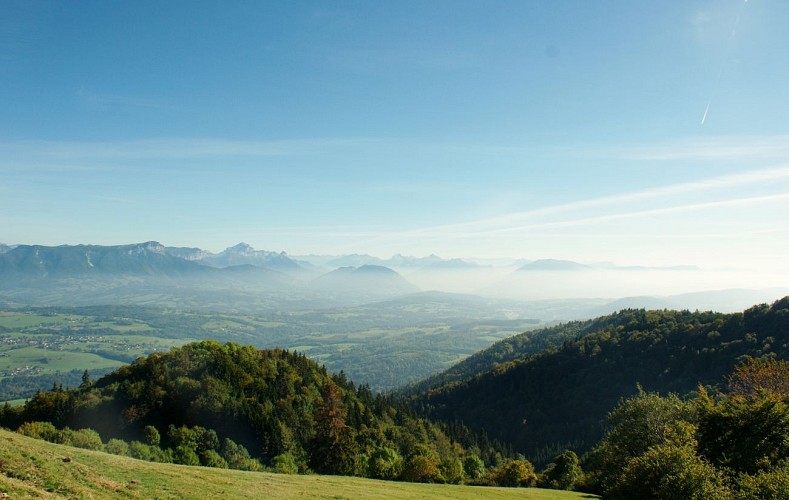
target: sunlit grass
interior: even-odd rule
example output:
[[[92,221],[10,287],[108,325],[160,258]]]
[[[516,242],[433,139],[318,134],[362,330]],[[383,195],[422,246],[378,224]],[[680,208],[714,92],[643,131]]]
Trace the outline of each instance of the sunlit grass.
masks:
[[[176,499],[191,498],[346,499],[446,499],[516,499],[557,500],[589,498],[587,494],[527,488],[516,489],[442,485],[428,485],[347,477],[310,475],[306,476],[271,474],[152,463],[49,443],[0,430],[0,491],[13,498],[50,497]]]

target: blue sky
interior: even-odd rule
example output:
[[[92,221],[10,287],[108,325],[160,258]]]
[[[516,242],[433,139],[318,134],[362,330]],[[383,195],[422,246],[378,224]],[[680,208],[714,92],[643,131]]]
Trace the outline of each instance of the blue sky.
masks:
[[[789,245],[789,3],[782,0],[715,0],[672,2],[570,1],[562,2],[470,2],[453,0],[422,2],[209,2],[3,1],[0,10],[0,243],[117,244],[149,240],[220,250],[242,240],[263,249],[303,253],[437,254],[447,257],[559,258],[650,265],[691,264],[789,276],[785,258]]]

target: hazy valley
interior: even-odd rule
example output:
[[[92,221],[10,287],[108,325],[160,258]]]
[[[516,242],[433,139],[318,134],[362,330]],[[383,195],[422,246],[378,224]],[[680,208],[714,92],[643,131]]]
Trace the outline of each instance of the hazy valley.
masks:
[[[788,500],[789,484],[789,54],[789,2],[734,0],[666,2],[325,2],[198,2],[5,0],[0,9],[0,498],[484,498],[644,500]]]
[[[516,299],[494,291],[511,283],[539,288],[546,279],[557,284],[614,274],[701,273],[701,269],[623,269],[555,260],[480,265],[437,257],[376,259],[360,255],[292,258],[282,252],[257,251],[242,243],[217,254],[193,248],[173,248],[152,242],[117,246],[2,246],[0,265],[0,396],[21,406],[6,406],[0,414],[5,425],[36,437],[153,461],[295,473],[316,472],[422,482],[450,482],[493,486],[536,485],[609,493],[625,481],[589,458],[602,451],[611,432],[605,416],[616,407],[671,393],[692,396],[700,384],[725,394],[727,378],[746,359],[785,359],[789,353],[787,298],[775,303],[784,289],[730,289],[661,296]],[[478,283],[477,294],[457,292],[463,283]],[[560,480],[554,471],[566,465],[574,472]],[[741,304],[773,303],[733,313]],[[146,442],[148,428],[163,438]],[[445,289],[422,289],[442,282]],[[210,447],[195,444],[210,438]]]

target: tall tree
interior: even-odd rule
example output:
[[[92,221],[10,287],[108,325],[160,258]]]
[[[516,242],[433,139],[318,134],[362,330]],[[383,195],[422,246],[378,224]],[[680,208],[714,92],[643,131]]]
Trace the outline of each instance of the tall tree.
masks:
[[[313,445],[312,462],[313,468],[317,471],[323,473],[345,475],[355,475],[358,471],[358,446],[356,442],[356,432],[346,424],[347,412],[343,405],[339,389],[334,382],[330,381],[322,389],[322,401],[314,413],[315,427],[315,436]]]

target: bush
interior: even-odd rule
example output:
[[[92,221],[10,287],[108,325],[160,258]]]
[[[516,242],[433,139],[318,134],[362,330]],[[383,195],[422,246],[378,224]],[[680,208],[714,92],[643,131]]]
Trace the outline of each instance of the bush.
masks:
[[[508,487],[527,487],[535,485],[537,477],[535,473],[533,465],[527,460],[511,460],[492,473],[491,478],[497,485]]]
[[[104,445],[99,434],[95,431],[91,429],[81,429],[77,431],[73,431],[71,435],[71,445],[75,447],[99,451],[104,449]]]
[[[538,480],[538,486],[546,488],[572,490],[576,484],[583,480],[583,472],[580,466],[578,456],[572,451],[568,450],[556,456],[553,461],[543,472]]]
[[[58,442],[60,432],[51,422],[26,422],[17,429],[17,432],[26,436],[51,442]]]
[[[216,451],[212,450],[206,450],[200,454],[200,461],[202,465],[207,467],[222,468],[228,468],[228,463]]]
[[[294,456],[291,453],[288,452],[275,456],[272,462],[272,467],[274,472],[285,474],[296,474],[299,472],[299,468]]]
[[[613,499],[672,500],[721,500],[733,497],[724,485],[721,475],[715,468],[698,457],[690,446],[676,446],[670,444],[651,448],[646,453],[629,461],[615,485],[607,493],[604,497]]]
[[[113,438],[108,441],[105,446],[105,452],[116,455],[123,456],[131,456],[130,448],[128,443],[119,439]]]
[[[694,420],[694,407],[682,401],[675,395],[663,397],[656,393],[647,393],[639,388],[639,392],[630,398],[622,399],[607,417],[609,429],[605,436],[585,458],[585,469],[591,473],[585,479],[585,488],[598,493],[608,490],[616,483],[629,460],[642,455],[651,447],[665,445],[669,441],[675,442],[692,440],[695,429],[688,423]]]
[[[153,446],[160,446],[161,436],[158,430],[154,426],[148,425],[143,430],[143,436],[146,444]]]
[[[229,438],[225,438],[222,444],[222,457],[226,462],[228,467],[234,469],[250,471],[259,471],[263,470],[262,464],[257,460],[251,458],[247,449],[242,445],[236,443]]]
[[[147,445],[138,441],[133,441],[129,446],[130,457],[153,462],[166,463],[170,463],[175,462],[173,452],[170,450],[163,450],[158,447]]]
[[[739,490],[737,494],[736,498],[744,500],[749,499],[772,500],[785,500],[789,499],[789,465],[774,470],[761,472],[755,475],[742,474],[738,479]]]
[[[142,460],[152,461],[152,455],[151,451],[150,446],[138,441],[133,441],[129,446],[129,452],[131,457]]]
[[[369,460],[368,469],[369,477],[387,480],[393,480],[399,477],[403,470],[404,463],[403,459],[397,451],[388,447],[381,447],[376,449]]]
[[[698,434],[699,453],[717,466],[749,474],[756,474],[762,470],[768,470],[777,465],[780,460],[789,456],[789,405],[777,396],[766,393],[761,393],[749,399],[739,396],[731,396],[718,403],[714,402],[708,398],[702,401],[702,405]]]
[[[430,457],[422,455],[413,455],[408,461],[405,466],[400,479],[410,482],[427,483],[443,483],[444,481],[435,462]]]
[[[177,446],[173,452],[174,459],[175,463],[185,465],[200,465],[200,459],[195,450],[195,449],[185,444],[180,444],[182,445]]]
[[[484,462],[478,456],[474,455],[470,455],[466,457],[463,463],[463,467],[466,475],[469,479],[473,480],[477,480],[485,474],[486,470]]]
[[[447,483],[454,484],[459,484],[465,479],[465,472],[463,466],[463,464],[459,458],[450,456],[442,461],[439,468],[442,476]]]

